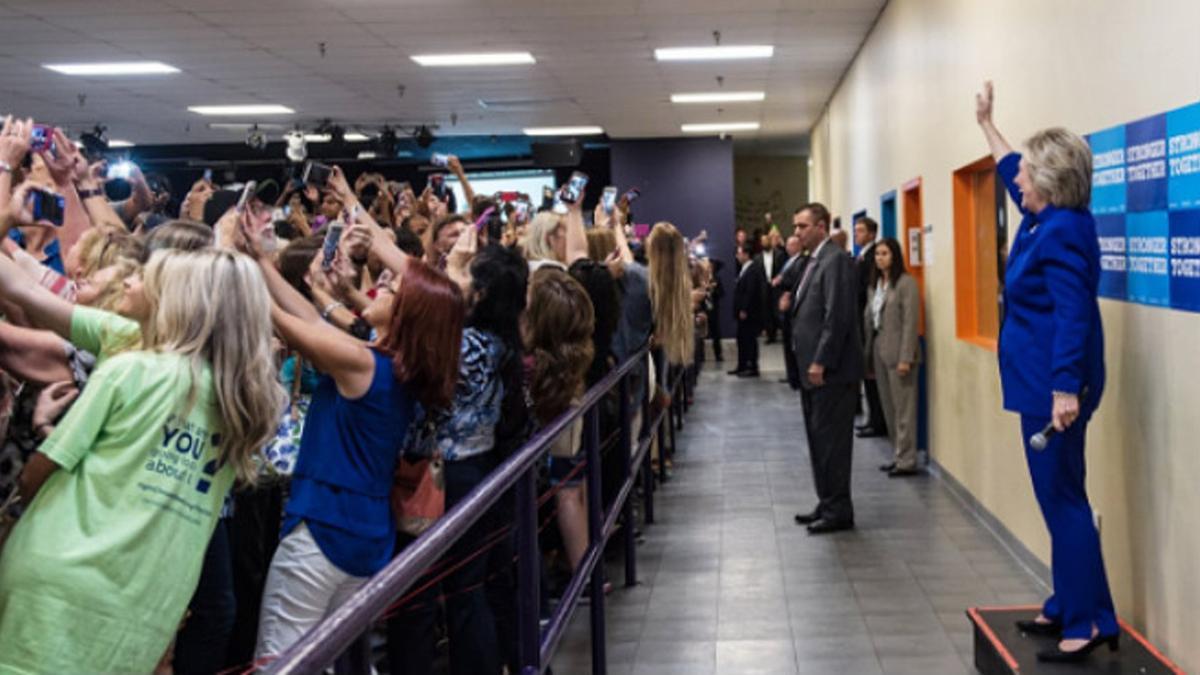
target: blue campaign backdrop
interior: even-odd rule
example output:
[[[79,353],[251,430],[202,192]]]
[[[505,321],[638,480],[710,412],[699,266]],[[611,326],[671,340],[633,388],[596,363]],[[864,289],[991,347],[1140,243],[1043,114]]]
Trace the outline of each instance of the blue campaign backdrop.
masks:
[[[1094,157],[1091,209],[1096,218],[1102,269],[1099,294],[1106,298],[1200,313],[1200,102],[1188,106],[1090,134],[1087,138]]]

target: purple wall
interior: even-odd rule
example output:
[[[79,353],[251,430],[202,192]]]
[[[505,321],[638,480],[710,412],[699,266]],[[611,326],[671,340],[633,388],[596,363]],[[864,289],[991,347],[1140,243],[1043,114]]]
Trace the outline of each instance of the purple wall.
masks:
[[[632,208],[635,223],[652,224],[663,220],[671,222],[687,237],[694,237],[704,229],[708,232],[707,250],[709,256],[722,262],[721,280],[725,291],[721,306],[721,329],[724,337],[733,337],[735,329],[731,311],[734,280],[734,237],[735,221],[732,140],[704,139],[663,139],[616,141],[611,142],[612,181],[623,191],[633,186],[641,188],[642,195]]]

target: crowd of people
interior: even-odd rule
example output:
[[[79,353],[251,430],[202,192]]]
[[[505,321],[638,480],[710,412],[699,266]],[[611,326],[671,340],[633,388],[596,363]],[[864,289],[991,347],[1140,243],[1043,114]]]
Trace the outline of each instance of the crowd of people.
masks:
[[[582,190],[562,189],[535,208],[527,195],[476,195],[458,159],[448,158],[466,196],[461,209],[434,182],[421,193],[370,171],[351,178],[338,167],[315,167],[271,190],[252,182],[222,186],[204,174],[174,207],[167,179],[133,172],[129,199],[109,201],[105,160],[80,150],[61,130],[8,117],[0,134],[0,506],[0,671],[234,673],[276,657],[343,602],[540,429],[577,404],[586,389],[650,343],[652,355],[634,368],[630,402],[640,426],[643,406],[667,406],[667,372],[694,364],[716,299],[712,267],[670,222],[658,222],[642,241],[632,237],[630,210],[634,193],[598,205],[585,225]],[[515,662],[513,548],[505,532],[513,506],[504,498],[449,551],[450,572],[433,576],[387,615],[388,672],[430,673],[445,638],[451,673],[498,673]],[[581,430],[576,425],[554,442],[543,474],[555,525],[542,534],[545,576],[570,577],[589,544]],[[612,452],[604,454],[604,490],[618,486],[622,468]],[[605,405],[600,416],[602,436],[617,427],[616,405]]]

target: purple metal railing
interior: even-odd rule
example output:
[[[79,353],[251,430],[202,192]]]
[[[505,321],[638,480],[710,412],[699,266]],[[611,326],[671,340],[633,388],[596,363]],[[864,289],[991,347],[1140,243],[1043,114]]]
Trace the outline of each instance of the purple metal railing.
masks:
[[[669,387],[675,401],[650,420],[650,396],[643,396],[643,435],[633,448],[628,375],[646,359],[647,348],[640,349],[589,390],[578,406],[548,424],[341,606],[264,669],[266,673],[301,674],[319,672],[337,659],[400,597],[509,489],[515,489],[518,566],[518,659],[522,675],[534,675],[545,670],[577,606],[584,583],[590,581],[593,673],[605,673],[603,550],[615,530],[618,517],[624,516],[625,586],[636,585],[636,551],[631,494],[635,483],[634,466],[642,470],[646,523],[653,523],[653,477],[648,449],[656,429],[659,438],[661,478],[665,480],[667,432],[673,452],[675,427],[682,424],[682,404],[686,373],[682,368]],[[540,576],[537,520],[536,467],[558,435],[582,415],[584,420],[583,450],[586,454],[590,543],[588,549],[544,632],[539,627]],[[615,387],[620,391],[618,450],[621,454],[624,480],[610,511],[605,514],[602,501],[598,403]]]

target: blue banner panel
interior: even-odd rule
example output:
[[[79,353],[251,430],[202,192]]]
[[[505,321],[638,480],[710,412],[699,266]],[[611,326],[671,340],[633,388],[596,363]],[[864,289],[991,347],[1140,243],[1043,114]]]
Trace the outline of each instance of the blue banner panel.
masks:
[[[1161,211],[1167,209],[1167,119],[1164,113],[1126,125],[1126,153],[1127,207],[1128,212],[1151,211]]]
[[[1167,211],[1138,212],[1126,214],[1127,250],[1127,296],[1129,301],[1149,305],[1170,306],[1169,245],[1169,220]]]
[[[1087,137],[1093,153],[1092,210],[1095,215],[1126,212],[1125,127],[1122,125],[1091,134]]]
[[[1170,286],[1171,306],[1176,309],[1200,312],[1200,209],[1170,211]]]
[[[1096,215],[1096,227],[1101,255],[1101,274],[1099,284],[1099,296],[1123,301],[1127,299],[1127,247],[1125,214]]]
[[[1168,159],[1169,166],[1168,189],[1169,209],[1189,209],[1200,208],[1200,103],[1189,106],[1167,113]]]

